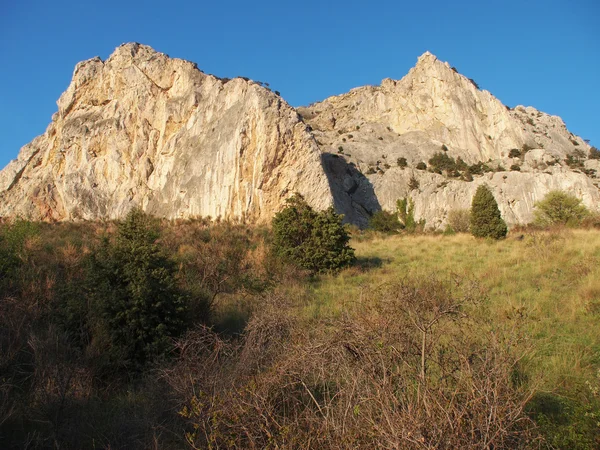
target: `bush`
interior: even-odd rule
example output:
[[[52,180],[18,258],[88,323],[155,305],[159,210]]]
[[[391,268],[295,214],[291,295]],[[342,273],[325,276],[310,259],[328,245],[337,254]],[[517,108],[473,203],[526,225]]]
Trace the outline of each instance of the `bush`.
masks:
[[[506,224],[502,218],[496,201],[490,189],[485,185],[480,185],[473,198],[471,210],[471,233],[476,237],[482,238],[489,237],[495,239],[500,239],[505,237],[507,233],[507,228]]]
[[[420,182],[414,175],[410,178],[408,186],[410,190],[420,189]]]
[[[534,216],[534,221],[537,225],[546,226],[558,224],[567,225],[578,225],[590,214],[586,207],[581,204],[581,200],[574,196],[558,190],[548,192],[542,201],[535,203]]]
[[[397,215],[393,213],[383,210],[376,212],[370,219],[368,228],[377,231],[385,233],[396,233],[404,227],[400,222]]]
[[[449,212],[448,217],[448,225],[454,232],[467,233],[470,227],[470,211],[467,209],[457,209]]]
[[[435,171],[448,171],[448,172],[456,170],[456,161],[445,153],[439,152],[433,155],[433,157],[429,159],[429,164],[433,169]]]
[[[158,227],[153,219],[138,209],[133,209],[119,226],[115,243],[105,239],[92,258],[92,297],[99,316],[99,327],[106,331],[111,351],[125,364],[141,365],[166,351],[169,346],[169,338],[179,335],[184,330],[185,298],[176,286],[175,265],[162,252],[156,241],[159,237]]]
[[[600,159],[600,150],[599,150],[595,147],[591,147],[588,156],[589,159]]]
[[[521,167],[517,164],[513,164],[512,166],[511,164],[510,170],[513,171],[520,171],[521,169]]]
[[[508,155],[511,158],[516,158],[521,156],[521,151],[518,149],[515,148],[511,149]]]
[[[424,162],[420,162],[416,165],[416,169],[421,170],[426,170],[427,168],[426,164]]]
[[[420,232],[424,230],[426,222],[423,218],[417,222],[414,216],[414,201],[410,198],[403,198],[397,200],[397,207],[399,218],[405,229],[409,233],[414,233],[418,231]]]
[[[407,167],[407,162],[406,158],[402,157],[401,157],[397,159],[397,163],[398,167],[404,168]]]
[[[286,201],[287,206],[275,215],[272,223],[273,235],[273,250],[276,255],[314,273],[333,271],[340,269],[351,264],[355,261],[354,250],[348,245],[350,238],[346,228],[342,223],[342,216],[335,213],[333,207],[321,212],[316,212],[309,206],[301,195],[297,194]]]

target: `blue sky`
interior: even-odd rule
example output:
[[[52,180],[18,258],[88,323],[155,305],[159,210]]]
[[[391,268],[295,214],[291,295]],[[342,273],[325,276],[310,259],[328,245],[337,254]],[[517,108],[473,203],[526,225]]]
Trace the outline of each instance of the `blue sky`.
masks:
[[[55,102],[68,85],[76,62],[98,55],[105,60],[120,43],[135,41],[150,45],[159,51],[196,62],[203,71],[223,77],[245,76],[268,83],[294,106],[305,105],[365,84],[378,84],[385,77],[400,79],[415,64],[418,56],[427,50],[452,65],[510,106],[525,104],[562,117],[570,130],[600,148],[600,2],[596,0],[425,1],[421,2],[381,1],[237,1],[122,1],[105,0],[100,2],[31,0],[15,1],[0,1],[0,168],[17,156],[20,147],[44,132],[57,107]]]

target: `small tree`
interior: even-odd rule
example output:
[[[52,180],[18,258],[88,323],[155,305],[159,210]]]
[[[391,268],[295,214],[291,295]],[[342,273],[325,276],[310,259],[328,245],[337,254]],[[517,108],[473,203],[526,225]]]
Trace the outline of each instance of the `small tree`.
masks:
[[[577,225],[590,214],[587,208],[581,204],[581,199],[559,190],[555,190],[548,193],[543,200],[535,204],[534,217],[534,221],[537,225],[546,226],[557,224],[568,225]]]
[[[176,336],[184,330],[185,300],[176,285],[174,264],[163,255],[156,241],[160,235],[155,220],[138,209],[133,209],[122,223],[118,224],[118,232],[114,243],[106,239],[92,258],[92,268],[93,278],[92,295],[99,313],[100,325],[107,334],[112,348],[125,363],[142,364],[165,351],[170,337]]]
[[[322,212],[316,212],[309,206],[300,194],[295,194],[292,198],[288,199],[285,208],[275,215],[272,223],[273,235],[273,249],[276,255],[307,269],[314,273],[338,270],[353,263],[355,259],[354,250],[348,245],[350,238],[346,228],[342,223],[342,216],[335,213],[332,207]]]
[[[506,224],[502,218],[496,201],[490,189],[485,184],[478,187],[472,201],[471,214],[471,233],[476,237],[484,238],[489,237],[496,239],[500,239],[505,237],[507,233],[507,228]]]

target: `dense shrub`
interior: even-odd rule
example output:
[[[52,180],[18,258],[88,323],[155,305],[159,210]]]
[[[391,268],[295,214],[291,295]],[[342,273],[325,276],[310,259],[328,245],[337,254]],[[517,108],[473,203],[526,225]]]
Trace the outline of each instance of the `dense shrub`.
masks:
[[[397,233],[403,226],[398,219],[398,215],[384,210],[380,210],[373,214],[369,221],[369,228],[373,230],[378,231],[385,233]]]
[[[448,171],[448,172],[456,170],[456,162],[453,158],[442,152],[437,152],[433,157],[429,159],[429,164],[432,169],[436,172]]]
[[[92,295],[101,319],[99,326],[105,329],[109,339],[111,349],[118,353],[124,364],[142,364],[165,351],[168,347],[169,338],[178,335],[184,330],[185,298],[176,285],[174,264],[164,255],[156,242],[159,237],[158,227],[153,218],[145,214],[141,210],[133,209],[118,227],[118,232],[114,243],[106,238],[92,258],[92,274],[93,278]]]
[[[521,151],[518,149],[515,148],[511,149],[508,155],[511,158],[516,158],[521,156]]]
[[[355,259],[354,250],[348,245],[350,238],[346,228],[342,223],[342,217],[331,208],[321,212],[316,212],[309,206],[301,195],[295,194],[292,198],[288,199],[285,208],[275,215],[272,223],[273,235],[273,249],[276,255],[314,273],[338,270],[353,263]]]
[[[600,150],[599,150],[595,147],[591,147],[588,156],[589,159],[600,159]]]
[[[502,218],[496,201],[490,189],[485,184],[478,187],[472,201],[471,214],[471,233],[476,237],[482,238],[489,237],[495,239],[500,239],[505,237],[507,233],[507,228],[506,224]]]
[[[567,225],[576,225],[589,216],[589,212],[586,207],[581,204],[581,200],[574,196],[562,191],[556,190],[548,193],[543,200],[535,204],[534,215],[534,221],[537,225],[546,226],[558,224]]]
[[[401,157],[397,159],[397,163],[398,167],[403,168],[407,167],[407,159],[403,157]]]
[[[416,169],[421,170],[426,170],[427,168],[426,164],[424,162],[420,162],[416,165]]]

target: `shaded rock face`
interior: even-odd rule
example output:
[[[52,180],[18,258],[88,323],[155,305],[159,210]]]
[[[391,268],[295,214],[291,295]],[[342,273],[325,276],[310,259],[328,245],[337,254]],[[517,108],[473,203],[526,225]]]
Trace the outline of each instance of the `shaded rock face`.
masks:
[[[377,205],[393,212],[398,198],[412,197],[414,201],[416,219],[425,219],[428,228],[440,229],[445,226],[448,213],[454,209],[468,208],[478,185],[485,183],[490,187],[508,224],[529,223],[533,218],[533,206],[551,190],[560,189],[576,195],[592,210],[597,210],[600,203],[599,179],[595,175],[597,160],[587,160],[590,147],[585,141],[569,132],[561,119],[527,107],[508,108],[488,92],[480,90],[475,83],[428,52],[419,58],[416,66],[401,80],[384,79],[380,86],[365,86],[306,107],[298,108],[299,113],[310,126],[323,152],[334,153],[366,176],[376,198],[352,197],[355,214],[371,211]],[[415,169],[420,162],[430,166],[429,161],[436,153],[443,153],[455,159],[461,158],[467,165],[485,162],[494,172],[473,176],[473,181],[443,173]],[[564,161],[570,157],[580,162],[580,167],[570,166]],[[405,157],[407,167],[401,167],[397,161]],[[353,182],[341,179],[341,185]],[[516,158],[515,150],[521,154]]]
[[[0,216],[21,216],[37,220],[67,220],[120,218],[136,205],[155,215],[170,218],[205,216],[252,223],[267,223],[293,193],[300,192],[315,209],[324,209],[332,204],[350,222],[365,227],[371,215],[382,208],[393,211],[399,198],[412,197],[417,219],[425,219],[428,228],[443,228],[450,210],[468,208],[479,184],[489,185],[508,225],[531,222],[534,204],[551,190],[562,189],[575,195],[594,211],[600,203],[599,179],[600,161],[587,158],[591,146],[568,131],[561,119],[521,105],[511,109],[450,66],[427,52],[402,80],[384,79],[380,86],[366,86],[297,110],[259,83],[240,78],[226,80],[202,73],[193,63],[169,57],[141,44],[124,44],[105,61],[96,58],[77,64],[70,86],[58,101],[58,109],[45,133],[21,149],[19,156],[0,172]],[[471,176],[432,170],[428,159],[441,152],[468,165],[484,163],[493,171]],[[426,163],[427,170],[417,170],[418,163]]]
[[[283,206],[285,198],[299,191],[314,208],[322,209],[333,204],[333,197],[322,164],[320,150],[296,112],[279,97],[257,83],[243,79],[223,80],[201,73],[193,63],[171,58],[140,44],[127,44],[120,47],[105,61],[95,58],[78,64],[69,87],[58,101],[58,111],[44,134],[23,148],[18,157],[0,173],[0,216],[19,216],[45,220],[71,220],[121,217],[136,205],[151,213],[168,218],[206,216],[257,223],[266,222]]]

